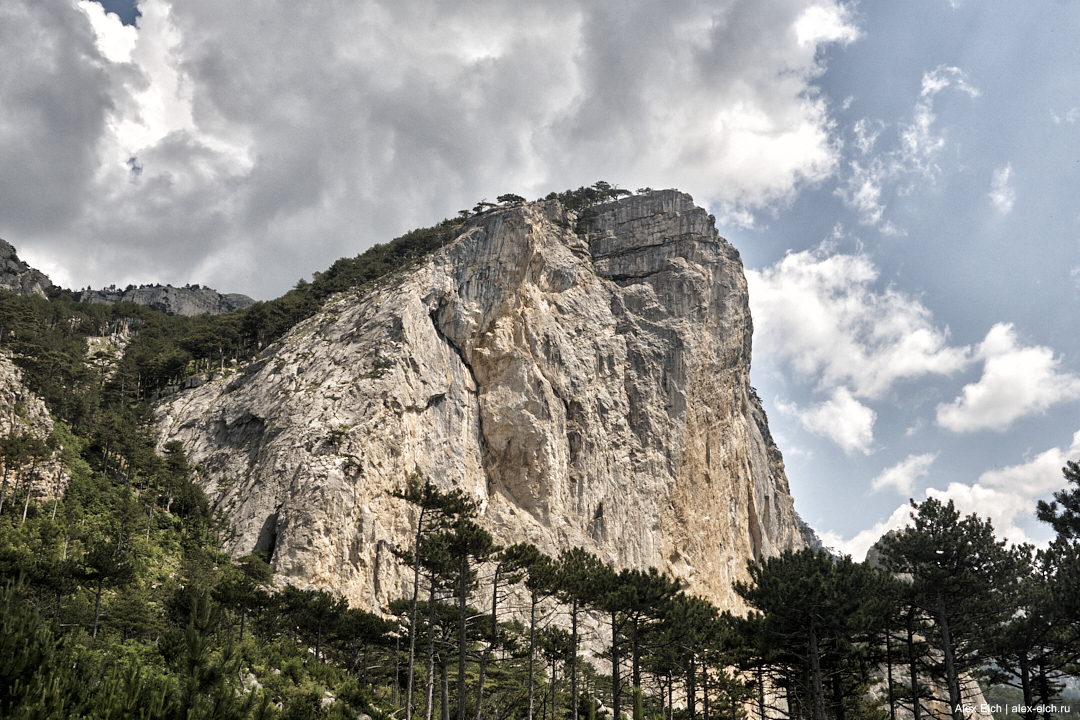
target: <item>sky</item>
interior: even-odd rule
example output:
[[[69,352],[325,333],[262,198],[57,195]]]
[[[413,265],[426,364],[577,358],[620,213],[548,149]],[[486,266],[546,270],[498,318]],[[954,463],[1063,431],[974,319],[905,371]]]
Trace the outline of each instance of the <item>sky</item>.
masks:
[[[679,0],[675,2],[354,0],[313,5],[211,0],[11,0],[0,4],[0,233],[27,261],[70,289],[157,282],[201,284],[268,300],[341,258],[504,193],[535,197],[604,180],[626,189],[679,187],[716,215],[720,233],[739,249],[746,267],[755,327],[752,377],[785,460],[796,508],[831,547],[860,559],[880,534],[907,521],[910,500],[952,499],[961,511],[991,519],[1001,538],[1045,544],[1051,532],[1034,519],[1034,504],[1064,486],[1060,467],[1080,455],[1080,340],[1075,333],[1080,275],[1080,5],[1064,0],[907,0],[902,3],[826,0]]]

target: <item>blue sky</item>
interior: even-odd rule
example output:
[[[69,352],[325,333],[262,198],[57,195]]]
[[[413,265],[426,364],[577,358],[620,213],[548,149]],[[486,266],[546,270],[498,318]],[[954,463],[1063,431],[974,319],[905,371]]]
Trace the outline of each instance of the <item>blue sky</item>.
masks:
[[[1076,457],[1078,344],[1075,329],[1080,259],[1077,198],[1080,184],[1078,23],[1080,12],[1070,3],[913,2],[860,4],[852,17],[862,33],[857,41],[824,49],[825,72],[816,83],[830,104],[842,158],[835,173],[799,196],[755,231],[731,229],[728,234],[767,291],[787,299],[833,297],[829,339],[792,341],[794,314],[758,308],[754,375],[785,456],[799,510],[832,543],[857,555],[881,528],[901,520],[904,497],[952,496],[962,508],[990,516],[1011,538],[1044,541],[1050,534],[1032,518],[1033,501],[1061,482],[1060,465]],[[828,283],[825,273],[842,259],[862,268],[869,280]],[[937,333],[936,345],[904,349],[901,342],[919,332]],[[895,323],[900,335],[872,338],[869,328]],[[845,339],[867,355],[858,359],[837,357]],[[813,364],[815,353],[832,356]]]
[[[531,197],[604,179],[624,187],[679,187],[709,208],[746,263],[756,330],[753,376],[785,458],[797,508],[831,545],[860,557],[875,536],[905,520],[907,498],[950,497],[965,511],[989,516],[1009,539],[1044,541],[1049,533],[1031,518],[1034,503],[1062,485],[1060,466],[1080,455],[1080,343],[1074,330],[1080,291],[1080,50],[1080,5],[1059,1],[912,0],[898,4],[825,0],[723,0],[633,4],[573,0],[436,3],[425,0],[337,2],[289,11],[253,0],[126,1],[19,0],[0,5],[0,235],[60,284],[71,287],[148,282],[199,283],[267,299],[340,258],[508,191]]]

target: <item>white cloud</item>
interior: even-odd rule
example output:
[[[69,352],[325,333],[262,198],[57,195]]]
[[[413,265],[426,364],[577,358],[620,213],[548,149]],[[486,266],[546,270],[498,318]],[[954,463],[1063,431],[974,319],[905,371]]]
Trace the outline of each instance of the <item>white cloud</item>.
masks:
[[[1015,523],[1019,518],[1033,516],[1036,497],[1024,492],[1008,491],[985,487],[978,483],[968,485],[954,481],[945,490],[927,489],[927,497],[933,497],[946,504],[951,499],[962,516],[977,514],[980,518],[991,521],[994,527],[995,535],[1012,543],[1032,542],[1031,538]]]
[[[1042,412],[1054,404],[1080,397],[1080,378],[1059,370],[1060,360],[1055,358],[1051,348],[1043,346],[1021,346],[1012,325],[999,323],[993,326],[974,355],[984,363],[982,377],[975,383],[965,385],[961,395],[949,404],[940,404],[937,408],[937,423],[954,432],[963,433],[986,429],[1003,431],[1018,418]]]
[[[827,531],[820,534],[823,544],[843,554],[852,556],[855,560],[860,561],[865,558],[868,550],[884,535],[889,531],[899,529],[911,524],[910,515],[910,505],[903,505],[895,509],[887,519],[875,523],[872,527],[860,532],[850,539],[844,539],[840,534],[833,531]]]
[[[989,196],[994,205],[1003,216],[1012,211],[1016,195],[1015,190],[1010,183],[1012,172],[1011,163],[994,171]]]
[[[1060,124],[1063,122],[1070,123],[1075,123],[1080,117],[1080,108],[1073,107],[1069,109],[1064,116],[1060,116],[1053,110],[1050,111],[1051,117],[1055,124]]]
[[[833,0],[692,0],[676,7],[608,5],[579,1],[436,4],[417,2],[332,4],[316,12],[292,12],[253,0],[142,1],[137,32],[85,0],[82,4],[15,3],[0,6],[0,87],[0,211],[5,234],[27,258],[68,258],[66,275],[79,285],[148,281],[203,282],[264,297],[279,293],[304,274],[414,227],[451,215],[483,198],[510,191],[532,197],[605,178],[625,186],[679,187],[752,227],[751,213],[787,202],[800,187],[833,174],[840,155],[826,101],[812,84],[823,70],[820,47],[850,42],[859,35],[846,4]]]
[[[942,65],[923,74],[920,96],[915,105],[910,120],[897,124],[897,147],[871,155],[885,126],[883,122],[861,119],[852,126],[855,146],[859,149],[862,159],[850,161],[843,181],[834,193],[847,205],[858,212],[861,224],[877,227],[884,235],[906,235],[890,221],[882,221],[886,206],[883,198],[889,190],[900,192],[895,186],[902,181],[916,176],[933,181],[939,172],[938,157],[946,145],[945,135],[935,127],[934,98],[946,89],[953,88],[974,98],[980,95],[979,90],[969,84],[963,71],[955,67]]]
[[[808,7],[797,20],[794,25],[799,44],[803,46],[815,46],[823,42],[847,44],[857,39],[860,35],[858,29],[853,25],[848,8],[842,5],[827,4]]]
[[[1052,448],[1021,464],[984,472],[974,484],[952,482],[943,490],[931,488],[926,491],[926,498],[933,497],[944,503],[952,500],[961,515],[975,514],[992,522],[997,536],[1013,543],[1037,543],[1019,526],[1018,521],[1033,517],[1037,500],[1046,498],[1053,492],[1065,486],[1061,470],[1067,460],[1080,458],[1080,431],[1077,431],[1068,448]],[[886,532],[909,525],[910,505],[905,503],[894,510],[890,517],[846,540],[836,532],[820,533],[825,544],[857,559],[864,557],[867,550]]]
[[[900,495],[910,497],[914,483],[918,478],[926,475],[931,464],[937,458],[937,452],[919,455],[910,455],[904,460],[892,467],[885,470],[871,481],[872,488],[876,491],[886,487],[891,487]]]
[[[856,398],[878,398],[897,381],[933,374],[951,374],[967,364],[969,349],[948,346],[948,330],[933,326],[931,312],[916,299],[890,287],[879,291],[872,288],[879,272],[866,255],[829,254],[826,247],[813,251],[790,253],[773,266],[759,271],[747,270],[751,309],[755,322],[755,348],[766,355],[789,363],[800,376],[816,383],[816,390],[829,392],[843,386]]]
[[[959,68],[952,66],[940,65],[935,70],[924,73],[921,93],[923,97],[932,97],[948,87],[954,87],[974,98],[981,94],[979,90],[967,82],[966,74]]]
[[[865,166],[854,160],[850,164],[850,173],[843,187],[838,190],[846,204],[857,211],[861,223],[867,225],[876,225],[881,221],[885,208],[881,200],[883,185],[892,173],[879,156],[871,159]]]
[[[77,6],[88,16],[97,38],[97,47],[105,58],[112,62],[130,62],[132,52],[135,47],[138,35],[136,27],[124,25],[116,13],[107,13],[101,3],[90,0],[79,0]]]
[[[1038,498],[1064,486],[1062,470],[1068,460],[1075,460],[1080,457],[1080,431],[1074,434],[1069,448],[1052,448],[1041,453],[1025,463],[996,470],[985,471],[979,478],[979,484],[995,489],[1019,492],[1028,498]]]
[[[1080,430],[1073,435],[1069,448],[1052,448],[1021,464],[984,472],[973,485],[951,482],[945,491],[931,489],[927,491],[927,497],[936,497],[943,502],[952,499],[962,514],[976,513],[981,517],[992,521],[998,536],[1014,543],[1033,542],[1016,521],[1033,517],[1037,500],[1047,498],[1052,492],[1065,486],[1062,470],[1068,460],[1080,457]]]
[[[855,143],[861,154],[866,155],[874,148],[874,145],[884,128],[884,123],[880,121],[872,121],[864,118],[857,121],[852,129],[855,136]]]
[[[793,404],[786,404],[776,401],[780,410],[797,418],[805,428],[816,434],[824,436],[837,443],[846,453],[851,454],[857,451],[866,454],[870,454],[873,441],[873,426],[876,419],[876,413],[855,399],[844,386],[834,390],[831,399],[804,410]]]

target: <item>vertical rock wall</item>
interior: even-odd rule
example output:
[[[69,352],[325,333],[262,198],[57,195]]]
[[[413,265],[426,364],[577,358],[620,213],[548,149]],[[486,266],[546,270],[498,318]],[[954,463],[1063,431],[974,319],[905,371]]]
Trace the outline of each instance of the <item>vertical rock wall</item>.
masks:
[[[711,216],[677,191],[661,191],[605,204],[575,233],[576,217],[554,200],[502,210],[471,220],[457,240],[418,266],[383,279],[376,286],[338,296],[245,368],[170,398],[158,408],[162,441],[181,439],[200,471],[209,496],[230,518],[229,550],[238,554],[270,548],[275,571],[295,584],[330,588],[371,609],[405,593],[409,581],[390,549],[408,546],[413,511],[388,493],[416,471],[447,487],[460,487],[483,502],[483,521],[502,544],[528,540],[551,554],[571,545],[584,546],[618,567],[658,567],[724,608],[736,605],[729,583],[745,576],[745,560],[804,545],[780,459],[748,380],[752,326],[739,254],[717,234]]]

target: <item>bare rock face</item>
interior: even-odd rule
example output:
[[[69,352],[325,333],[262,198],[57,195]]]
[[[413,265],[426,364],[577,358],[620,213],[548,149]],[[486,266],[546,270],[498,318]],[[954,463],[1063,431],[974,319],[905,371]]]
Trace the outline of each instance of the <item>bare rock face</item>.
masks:
[[[170,315],[194,316],[204,314],[220,314],[242,309],[254,304],[254,300],[245,295],[234,293],[222,294],[211,288],[195,285],[176,287],[169,285],[146,285],[137,287],[131,286],[121,290],[114,287],[97,290],[82,290],[74,293],[75,298],[81,302],[112,304],[125,301],[143,305]]]
[[[804,545],[779,455],[749,382],[751,326],[744,275],[738,253],[717,234],[712,218],[685,194],[664,190],[608,203],[575,234],[576,217],[554,200],[501,210],[471,220],[457,240],[413,269],[405,269],[369,288],[338,296],[245,368],[171,397],[157,408],[162,442],[179,439],[202,472],[207,495],[230,517],[229,549],[236,554],[271,548],[273,570],[294,584],[330,588],[371,609],[405,593],[410,581],[390,549],[409,546],[414,511],[388,494],[417,470],[445,488],[460,487],[483,503],[483,521],[500,543],[530,541],[549,553],[581,545],[618,567],[658,567],[722,608],[737,606],[730,582],[746,578],[745,561]]]
[[[6,290],[16,294],[26,296],[37,295],[43,298],[47,297],[46,291],[53,286],[49,278],[42,272],[33,268],[18,258],[15,248],[4,240],[0,239],[0,289]]]
[[[40,440],[46,440],[53,432],[53,421],[43,400],[30,391],[23,382],[21,370],[5,356],[0,356],[0,436],[30,435]],[[6,480],[4,512],[21,512],[22,505],[11,511],[14,487],[30,487],[29,497],[40,503],[60,499],[70,479],[61,461],[59,449],[50,449],[47,457],[25,459],[25,463],[4,467],[0,461],[0,471]]]

